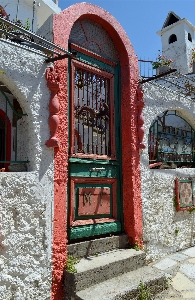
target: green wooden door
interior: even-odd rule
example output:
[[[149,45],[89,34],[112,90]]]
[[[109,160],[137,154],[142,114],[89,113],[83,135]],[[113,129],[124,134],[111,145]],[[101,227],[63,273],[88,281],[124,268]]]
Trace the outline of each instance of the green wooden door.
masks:
[[[115,63],[106,63],[94,58],[93,59],[81,53],[76,54],[82,61],[71,61],[70,75],[70,106],[69,110],[70,118],[70,130],[69,139],[70,143],[69,172],[69,204],[68,209],[69,231],[69,240],[112,233],[122,232],[122,208],[121,185],[121,179],[120,128],[119,82],[119,66]]]

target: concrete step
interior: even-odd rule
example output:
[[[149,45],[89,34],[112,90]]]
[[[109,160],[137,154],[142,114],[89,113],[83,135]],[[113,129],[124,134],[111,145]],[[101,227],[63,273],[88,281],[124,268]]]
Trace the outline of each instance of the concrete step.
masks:
[[[133,249],[119,249],[114,251],[103,253],[97,256],[93,256],[81,259],[75,266],[77,270],[77,273],[68,273],[65,269],[65,289],[68,295],[73,295],[77,292],[109,279],[139,268],[145,265],[145,253],[142,251],[137,251]]]
[[[128,239],[127,235],[123,234],[120,235],[102,238],[95,239],[93,240],[76,243],[68,245],[68,255],[72,255],[77,258],[86,257],[98,254],[103,252],[107,252],[116,249],[127,248],[129,245]]]
[[[153,297],[164,290],[166,285],[166,278],[163,272],[158,270],[155,270],[151,267],[146,266],[130,272],[129,272],[113,278],[105,281],[101,283],[93,285],[86,289],[77,292],[76,295],[71,298],[71,300],[124,300],[135,299],[133,300],[144,299],[153,299]],[[144,290],[148,289],[151,298],[147,297],[143,298],[143,292],[141,298],[140,285],[140,280],[144,285]]]

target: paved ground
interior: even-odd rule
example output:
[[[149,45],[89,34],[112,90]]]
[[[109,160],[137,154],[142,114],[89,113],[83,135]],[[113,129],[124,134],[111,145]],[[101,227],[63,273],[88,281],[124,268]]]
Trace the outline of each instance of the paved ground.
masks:
[[[178,252],[174,254],[168,256],[158,261],[153,263],[152,265],[154,269],[156,268],[163,271],[167,274],[169,288],[154,299],[159,300],[161,299],[166,300],[173,300],[182,299],[195,300],[195,247],[191,247],[186,250]]]

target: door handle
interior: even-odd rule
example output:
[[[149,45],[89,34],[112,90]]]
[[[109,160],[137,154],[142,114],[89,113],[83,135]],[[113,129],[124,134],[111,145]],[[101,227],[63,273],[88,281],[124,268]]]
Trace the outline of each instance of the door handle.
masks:
[[[103,167],[97,168],[95,167],[88,170],[91,172],[100,172],[106,169]]]

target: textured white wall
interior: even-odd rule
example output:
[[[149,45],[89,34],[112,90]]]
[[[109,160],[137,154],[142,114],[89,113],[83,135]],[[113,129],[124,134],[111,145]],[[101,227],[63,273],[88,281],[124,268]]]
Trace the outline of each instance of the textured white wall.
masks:
[[[33,31],[35,32],[47,19],[51,14],[56,13],[60,13],[61,9],[51,0],[37,0],[35,4],[34,25]],[[19,7],[18,12],[17,19],[21,20],[24,24],[29,17],[30,24],[32,24],[33,14],[33,0],[20,0],[19,3]],[[13,0],[9,1],[5,0],[1,0],[0,3],[5,9],[5,10],[9,15],[10,13],[10,20],[16,19],[18,0]]]
[[[46,65],[42,56],[13,45],[2,42],[0,44],[0,65],[5,74],[0,74],[0,81],[3,81],[12,92],[15,98],[19,101],[24,113],[28,114],[24,121],[20,120],[25,145],[29,161],[28,172],[22,172],[14,173],[8,172],[0,173],[0,299],[4,300],[17,299],[37,299],[41,300],[46,299],[50,299],[51,279],[51,247],[53,184],[53,150],[46,147],[44,142],[49,138],[48,115],[49,117],[48,105],[50,97],[50,93],[46,85],[45,75]]]
[[[172,67],[177,69],[177,70],[183,74],[187,74],[191,72],[192,72],[192,66],[190,66],[191,60],[191,54],[192,50],[195,46],[194,35],[194,31],[193,29],[186,20],[187,19],[183,19],[169,26],[158,32],[159,35],[161,35],[162,47],[162,53],[169,58],[173,59],[175,61],[172,65]],[[173,34],[177,35],[177,39],[178,40],[173,43],[169,44],[169,37]],[[192,38],[192,42],[191,43],[188,39],[188,33],[190,33]]]
[[[195,104],[189,98],[180,96],[174,92],[157,87],[150,83],[143,85],[145,107],[143,111],[145,119],[145,131],[144,142],[147,147],[140,155],[141,159],[142,196],[143,204],[143,226],[144,230],[143,239],[148,258],[155,259],[181,249],[188,247],[195,242],[194,213],[190,214],[189,212],[176,212],[173,199],[175,195],[175,186],[174,182],[175,178],[187,178],[192,177],[195,181],[195,169],[191,168],[163,169],[149,169],[148,146],[148,137],[149,129],[153,120],[161,113],[166,110],[178,110],[187,121],[195,128]],[[177,235],[175,234],[175,230],[179,230]]]

